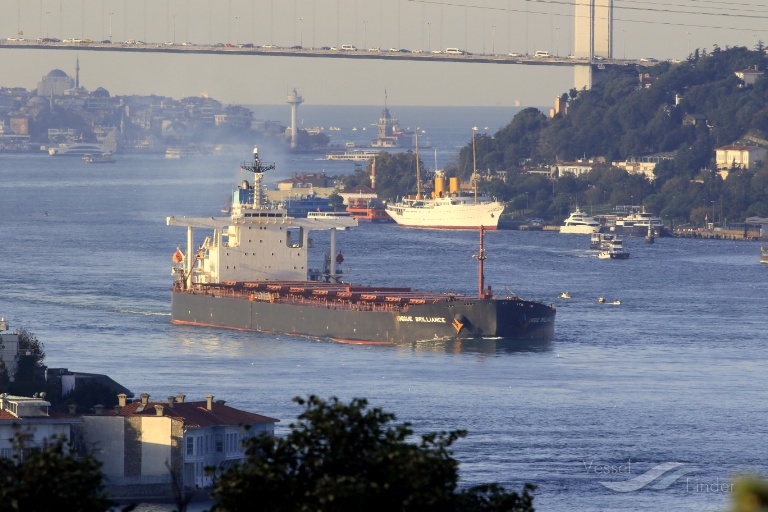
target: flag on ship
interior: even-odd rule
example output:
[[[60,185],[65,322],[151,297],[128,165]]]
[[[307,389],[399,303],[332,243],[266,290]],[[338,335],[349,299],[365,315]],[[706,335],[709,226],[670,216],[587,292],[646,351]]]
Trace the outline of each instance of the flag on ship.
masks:
[[[183,253],[182,253],[178,247],[172,258],[174,263],[179,263],[183,261],[184,257]]]

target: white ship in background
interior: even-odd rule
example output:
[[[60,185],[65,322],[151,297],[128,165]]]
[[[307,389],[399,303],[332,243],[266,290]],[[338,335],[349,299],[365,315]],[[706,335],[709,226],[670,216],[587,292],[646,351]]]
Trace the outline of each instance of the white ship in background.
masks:
[[[98,155],[110,153],[111,155],[111,150],[108,148],[99,144],[93,143],[76,143],[72,144],[62,144],[58,146],[49,148],[48,151],[50,156],[71,156],[82,157],[85,155]]]
[[[577,207],[575,211],[571,213],[560,228],[560,233],[567,234],[591,234],[600,232],[602,226],[593,217],[589,216],[583,212]]]
[[[455,177],[449,178],[449,190],[445,190],[445,179],[440,171],[436,171],[435,190],[432,198],[425,198],[421,193],[418,150],[417,143],[416,154],[417,184],[417,193],[415,197],[402,199],[398,202],[387,204],[387,212],[398,225],[409,227],[452,229],[476,229],[482,227],[488,230],[496,230],[505,206],[502,202],[477,192],[477,175],[475,170],[473,177],[475,185],[473,194],[464,193],[460,190],[459,179]]]

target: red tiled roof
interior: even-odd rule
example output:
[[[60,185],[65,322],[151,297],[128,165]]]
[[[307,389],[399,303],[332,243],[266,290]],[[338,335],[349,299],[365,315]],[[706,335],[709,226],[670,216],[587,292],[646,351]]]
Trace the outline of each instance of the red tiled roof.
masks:
[[[180,421],[187,427],[204,427],[218,425],[234,425],[271,422],[278,422],[278,419],[273,418],[233,408],[224,404],[212,402],[212,410],[208,410],[206,401],[192,402],[174,403],[172,408],[167,402],[149,402],[142,408],[141,402],[135,402],[128,404],[121,409],[120,416],[157,416],[155,405],[163,405],[163,415]],[[115,410],[111,409],[102,413],[106,415],[116,415]]]
[[[367,186],[363,185],[358,185],[346,191],[345,193],[361,193],[368,194],[375,193],[375,190]]]

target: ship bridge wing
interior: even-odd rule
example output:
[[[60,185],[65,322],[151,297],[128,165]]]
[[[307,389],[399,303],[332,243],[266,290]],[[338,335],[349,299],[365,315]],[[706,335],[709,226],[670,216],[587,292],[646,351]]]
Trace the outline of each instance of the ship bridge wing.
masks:
[[[229,217],[214,217],[198,218],[181,216],[183,217],[169,216],[171,217],[167,217],[167,226],[179,226],[197,228],[222,229],[232,224],[232,219]]]
[[[301,218],[285,217],[264,219],[248,218],[248,221],[256,223],[262,222],[271,224],[280,223],[304,228],[310,231],[315,230],[346,229],[358,226],[358,221],[353,217],[347,214],[340,215],[329,213],[325,215],[312,214],[307,218]],[[170,216],[167,220],[167,225],[197,228],[218,229],[223,229],[228,226],[240,224],[243,220],[236,219],[234,220],[230,217],[209,217],[201,218],[180,216],[182,217]]]
[[[342,214],[337,214],[333,212],[310,212],[307,218],[294,218],[292,224],[306,229],[311,231],[316,230],[347,229],[358,226],[358,220],[346,213]]]

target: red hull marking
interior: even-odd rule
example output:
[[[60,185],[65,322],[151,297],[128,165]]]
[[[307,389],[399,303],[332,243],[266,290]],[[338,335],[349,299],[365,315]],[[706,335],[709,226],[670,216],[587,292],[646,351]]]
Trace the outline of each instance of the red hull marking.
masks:
[[[221,328],[234,330],[260,332],[270,334],[276,334],[300,337],[320,339],[324,337],[304,334],[300,334],[277,331],[260,330],[244,328],[224,326],[213,324],[175,320],[171,320],[171,324],[180,325],[206,327],[217,328]],[[384,341],[380,342],[375,341],[355,340],[350,340],[334,338],[329,338],[333,341],[346,344],[367,345],[394,345],[394,342],[388,342]]]
[[[337,342],[346,344],[363,345],[395,345],[395,342],[389,342],[383,341],[379,342],[375,341],[353,340],[340,339],[336,338],[331,338],[332,340]]]
[[[401,224],[398,226],[405,227],[416,228],[439,229],[468,229],[475,230],[480,228],[482,226],[431,226],[413,225],[409,225]],[[497,227],[485,227],[486,230],[497,230]]]

